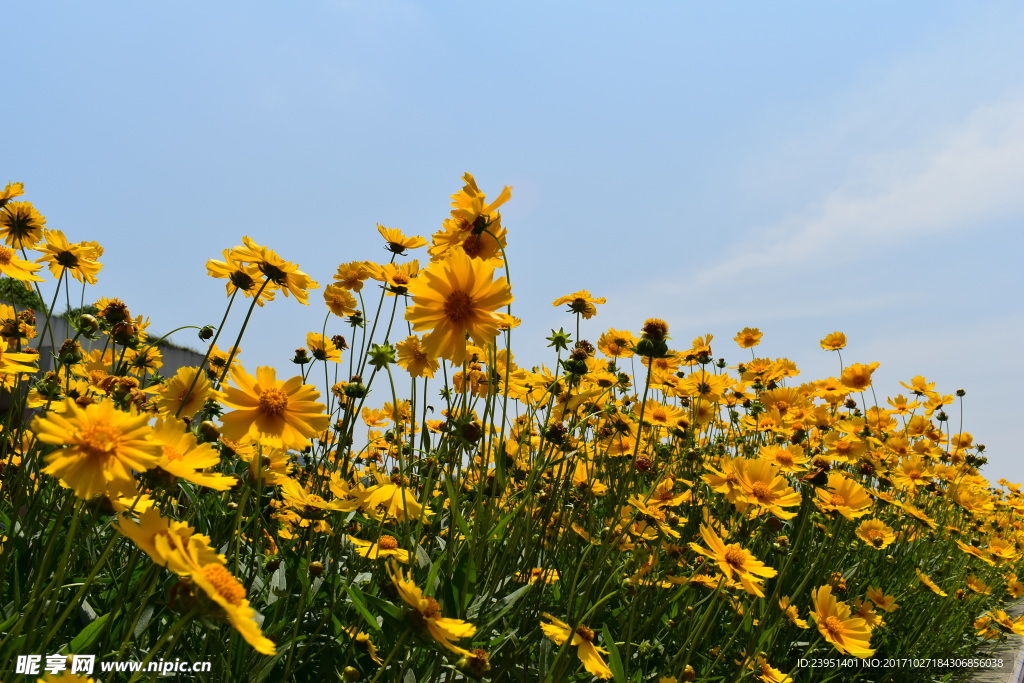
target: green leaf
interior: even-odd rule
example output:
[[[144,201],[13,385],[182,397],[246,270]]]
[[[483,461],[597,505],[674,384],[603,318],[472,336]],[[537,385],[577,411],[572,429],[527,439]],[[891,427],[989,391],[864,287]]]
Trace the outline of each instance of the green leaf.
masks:
[[[613,680],[617,680],[625,682],[627,680],[625,671],[619,650],[607,626],[603,625],[602,629],[603,639],[603,644],[608,649],[609,666],[613,675]]]
[[[69,652],[81,652],[88,651],[97,640],[109,616],[109,613],[99,617],[87,625],[70,643],[69,648]]]
[[[350,585],[346,587],[346,591],[350,599],[352,604],[371,628],[381,632],[381,628],[372,614],[367,608],[361,591],[356,585]]]

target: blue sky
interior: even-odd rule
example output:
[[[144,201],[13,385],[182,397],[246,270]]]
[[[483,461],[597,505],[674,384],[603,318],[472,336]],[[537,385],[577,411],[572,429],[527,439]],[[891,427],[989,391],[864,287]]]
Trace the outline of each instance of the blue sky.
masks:
[[[902,391],[897,382],[923,373],[945,393],[965,388],[964,427],[989,447],[988,477],[1024,481],[1014,410],[1022,374],[1016,342],[1024,337],[1020,257],[1024,196],[1024,6],[1011,2],[711,3],[680,2],[434,3],[383,2],[230,3],[21,3],[5,11],[5,131],[0,180],[20,180],[52,228],[105,245],[104,270],[86,297],[120,296],[158,330],[219,321],[225,302],[222,283],[206,278],[204,262],[250,234],[326,285],[339,262],[384,258],[375,223],[427,236],[439,228],[462,173],[469,170],[492,197],[509,184],[514,195],[506,210],[516,314],[525,320],[513,348],[524,363],[542,362],[543,336],[573,321],[549,302],[584,287],[610,300],[583,330],[593,340],[607,327],[637,329],[646,316],[666,318],[680,347],[699,334],[714,333],[716,355],[742,359],[730,338],[745,325],[765,331],[760,353],[796,360],[808,379],[837,374],[837,358],[818,349],[818,339],[836,329],[848,333],[847,362],[881,362],[875,377],[879,398]],[[324,320],[318,292],[308,308],[282,297],[259,312],[242,345],[246,365],[271,364],[291,373],[290,354]]]

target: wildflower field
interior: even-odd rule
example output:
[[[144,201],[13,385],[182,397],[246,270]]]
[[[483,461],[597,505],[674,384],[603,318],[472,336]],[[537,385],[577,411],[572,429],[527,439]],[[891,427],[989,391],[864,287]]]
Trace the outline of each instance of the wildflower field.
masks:
[[[97,242],[68,242],[11,182],[0,195],[0,271],[54,306],[67,303],[74,338],[58,340],[42,312],[0,303],[0,372],[5,398],[0,449],[0,680],[153,680],[150,672],[110,674],[77,666],[81,654],[106,662],[209,662],[209,672],[182,679],[233,681],[656,681],[962,681],[1005,638],[1024,634],[1024,621],[1007,617],[1005,603],[1022,596],[1023,498],[1018,485],[983,478],[984,450],[959,423],[961,389],[949,394],[917,375],[879,402],[871,379],[878,362],[845,362],[846,336],[833,331],[819,343],[835,356],[835,377],[804,378],[790,360],[757,357],[761,332],[747,327],[726,343],[709,335],[678,344],[664,320],[637,321],[636,330],[601,329],[598,298],[583,290],[557,298],[567,324],[549,336],[549,364],[527,369],[516,364],[511,343],[519,321],[499,207],[512,197],[508,187],[489,201],[468,173],[447,217],[430,241],[378,225],[388,260],[343,262],[324,288],[290,261],[246,237],[205,266],[227,289],[226,312],[217,326],[194,327],[203,363],[162,375],[161,346],[125,300],[89,298],[84,286],[96,282],[103,250]],[[290,378],[241,352],[246,324],[293,299],[316,310]],[[58,349],[49,360],[34,349]]]

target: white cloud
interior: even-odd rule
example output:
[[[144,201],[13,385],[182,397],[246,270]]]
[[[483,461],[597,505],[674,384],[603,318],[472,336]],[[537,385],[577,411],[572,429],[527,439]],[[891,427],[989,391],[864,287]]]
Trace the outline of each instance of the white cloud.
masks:
[[[809,216],[789,218],[757,232],[728,259],[699,272],[682,286],[684,291],[702,290],[727,282],[750,279],[780,265],[806,273],[820,269],[825,265],[851,261],[875,249],[924,235],[936,235],[952,229],[977,226],[992,220],[1024,212],[1024,98],[1009,98],[1001,102],[977,107],[961,124],[912,149],[875,153],[861,167],[861,172],[827,195]]]

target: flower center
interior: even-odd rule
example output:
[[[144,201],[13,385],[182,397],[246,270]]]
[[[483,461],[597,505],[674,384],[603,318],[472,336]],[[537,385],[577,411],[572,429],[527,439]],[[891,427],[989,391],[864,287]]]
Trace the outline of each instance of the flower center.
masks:
[[[594,636],[594,632],[589,628],[582,625],[576,628],[576,632],[582,639],[588,642],[593,642]]]
[[[667,423],[667,415],[664,410],[660,409],[654,409],[652,416],[652,421],[660,423]]]
[[[120,444],[122,434],[120,430],[108,424],[93,424],[85,427],[79,434],[80,447],[90,457],[110,457],[117,449]]]
[[[444,303],[444,310],[446,318],[452,323],[457,324],[461,324],[471,316],[473,308],[473,300],[469,295],[460,290],[454,290],[447,298]]]
[[[830,498],[831,502],[831,505],[839,507],[840,506],[845,506],[847,503],[846,499],[841,495],[837,493],[832,493]]]
[[[245,589],[237,579],[223,566],[219,564],[207,564],[201,570],[205,579],[211,583],[218,594],[230,604],[238,607],[244,599],[246,594]]]
[[[438,618],[440,617],[441,612],[439,603],[432,597],[427,598],[428,605],[422,610],[422,616],[427,619]]]
[[[56,253],[55,260],[58,264],[66,268],[76,268],[80,264],[77,255],[70,251],[63,251]]]
[[[792,454],[788,451],[782,451],[777,453],[775,459],[777,463],[783,466],[792,466],[794,463],[794,458]]]
[[[752,485],[752,495],[760,501],[765,502],[772,499],[771,489],[769,487],[766,483],[758,481]]]
[[[838,617],[832,616],[828,616],[825,620],[825,627],[829,635],[833,639],[838,639],[844,634],[844,626],[842,621]]]
[[[726,563],[737,570],[743,567],[746,557],[746,553],[736,545],[732,545],[726,549],[724,556]]]
[[[274,416],[278,415],[286,409],[288,402],[288,396],[283,390],[276,388],[268,388],[261,393],[259,399],[259,405],[262,412]]]
[[[382,550],[395,550],[398,548],[398,544],[397,540],[393,537],[389,535],[382,535],[378,542],[378,547]]]
[[[12,257],[14,253],[13,250],[7,247],[0,246],[0,264],[7,265],[11,263]]]

